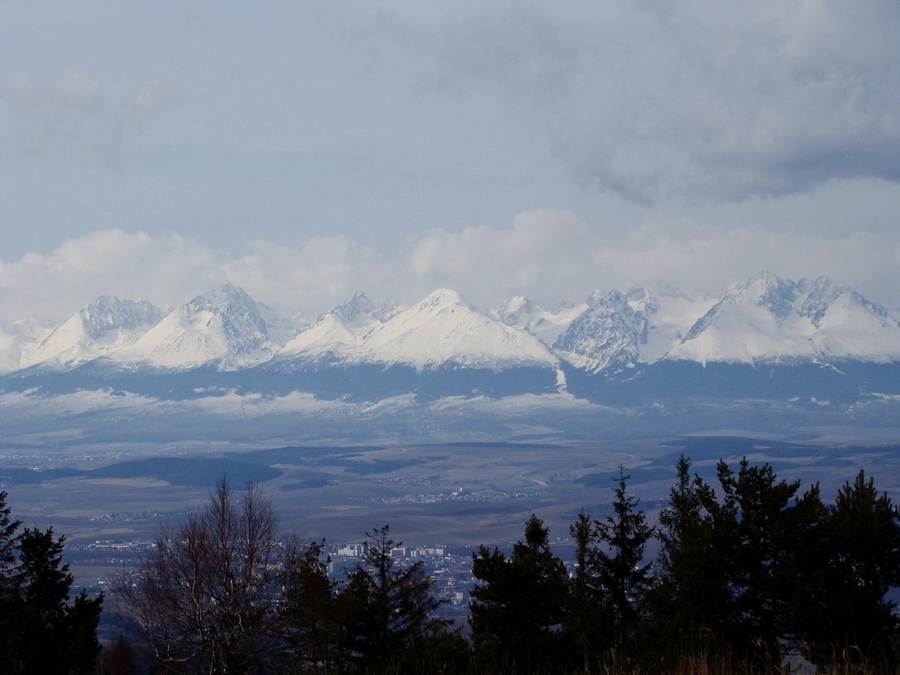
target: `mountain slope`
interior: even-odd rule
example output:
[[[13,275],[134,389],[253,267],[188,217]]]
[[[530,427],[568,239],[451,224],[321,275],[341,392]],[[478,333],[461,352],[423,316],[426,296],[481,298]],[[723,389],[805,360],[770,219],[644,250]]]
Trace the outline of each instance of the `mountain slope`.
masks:
[[[691,294],[668,285],[656,284],[651,286],[641,285],[632,286],[626,293],[595,291],[588,300],[586,309],[572,321],[569,327],[553,344],[553,350],[576,368],[592,373],[615,374],[642,364],[653,363],[664,356],[681,341],[688,329],[713,301],[701,294]]]
[[[345,354],[349,361],[409,365],[419,370],[432,369],[445,364],[479,368],[500,369],[516,366],[539,366],[556,368],[558,360],[538,339],[522,330],[505,325],[488,315],[476,310],[462,299],[455,291],[439,289],[414,305],[402,310],[383,322],[375,324],[357,340],[347,345]]]
[[[883,308],[868,301],[847,286],[822,277],[815,280],[785,281],[770,273],[763,273],[728,289],[708,312],[695,323],[682,342],[667,355],[668,359],[696,361],[703,364],[716,361],[744,363],[790,359],[813,360],[851,359],[892,361],[900,358],[900,324]]]
[[[490,315],[506,325],[522,329],[536,336],[547,346],[552,345],[561,334],[565,332],[574,320],[588,307],[585,303],[577,306],[562,305],[555,311],[546,310],[538,306],[531,300],[522,296],[516,296],[510,299],[498,304],[490,311]]]
[[[375,303],[363,293],[357,293],[347,301],[320,316],[314,325],[301,332],[286,343],[276,356],[277,360],[329,360],[343,357],[348,345],[365,333],[367,329],[390,315],[392,307]]]
[[[159,321],[162,311],[147,301],[133,301],[110,296],[101,296],[86,306],[55,329],[41,342],[23,355],[23,366],[49,362],[57,366],[70,366],[102,356],[128,349],[148,330]]]
[[[206,363],[215,363],[220,369],[233,369],[259,362],[270,357],[272,350],[265,321],[261,317],[254,301],[242,289],[226,284],[197,297],[169,314],[139,338],[129,350],[119,355],[122,360],[145,363],[157,367],[171,369],[193,368]]]
[[[319,317],[314,325],[304,328],[301,315],[287,318],[259,305],[240,289],[226,285],[197,297],[154,323],[159,311],[147,304],[101,297],[38,342],[26,324],[0,336],[10,353],[28,337],[40,359],[25,369],[12,357],[13,369],[0,377],[0,392],[61,393],[107,391],[178,400],[214,395],[286,396],[300,392],[328,400],[378,401],[411,395],[418,400],[533,395],[562,392],[613,407],[655,405],[692,397],[720,403],[728,398],[850,402],[900,396],[900,386],[892,379],[900,363],[900,321],[845,285],[823,278],[793,282],[764,273],[730,288],[717,299],[659,284],[634,286],[626,291],[595,292],[550,348],[536,336],[544,320],[558,331],[579,308],[550,313],[519,297],[488,313],[476,309],[452,290],[440,289],[407,308],[375,303],[361,293]]]

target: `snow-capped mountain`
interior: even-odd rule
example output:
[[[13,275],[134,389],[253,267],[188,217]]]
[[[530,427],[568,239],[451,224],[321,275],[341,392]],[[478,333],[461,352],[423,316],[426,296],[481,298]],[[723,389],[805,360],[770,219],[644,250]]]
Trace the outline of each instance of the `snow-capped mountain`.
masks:
[[[823,277],[814,280],[786,281],[770,273],[763,273],[728,289],[714,305],[694,324],[681,343],[668,352],[667,359],[693,361],[701,363],[720,362],[754,363],[760,361],[768,362],[788,359],[819,360],[850,359],[868,361],[892,361],[900,359],[900,323],[883,308],[867,300],[847,286]]]
[[[280,360],[331,360],[342,357],[346,353],[347,346],[359,338],[372,326],[391,314],[392,308],[388,305],[375,303],[363,293],[357,293],[347,301],[320,316],[315,324],[300,332],[286,343],[275,357]]]
[[[279,358],[327,360],[356,365],[367,363],[371,364],[411,366],[417,370],[432,369],[447,364],[458,366],[500,369],[516,365],[537,365],[556,368],[558,360],[537,338],[523,330],[505,325],[493,317],[477,310],[463,300],[455,291],[440,289],[408,308],[392,308],[376,305],[362,293],[320,317],[315,325],[286,344],[279,354]]]
[[[273,349],[269,340],[267,327],[254,301],[242,289],[229,285],[225,285],[197,297],[169,314],[145,333],[127,350],[116,355],[120,360],[141,362],[157,367],[171,369],[186,369],[213,362],[223,369],[232,369],[256,363],[270,357]]]
[[[649,327],[648,319],[643,311],[635,311],[629,304],[626,296],[618,291],[604,293],[597,291],[589,298],[586,310],[574,320],[567,331],[559,337],[553,345],[553,349],[576,368],[593,373],[604,371],[615,371],[634,366],[640,359],[640,344],[646,344]]]
[[[490,315],[506,325],[520,328],[536,336],[547,346],[552,345],[556,340],[586,308],[588,304],[572,305],[563,303],[554,311],[545,310],[524,296],[516,296],[508,300],[499,303],[490,311]]]
[[[501,369],[517,365],[556,367],[558,360],[537,338],[523,330],[505,325],[489,315],[474,309],[453,290],[439,289],[417,303],[374,325],[357,340],[347,346],[346,355],[353,361],[409,365],[421,370],[449,363],[465,367]]]
[[[13,371],[29,366],[30,362],[27,355],[33,353],[46,338],[58,327],[52,320],[29,318],[7,323],[0,323],[0,373]]]
[[[148,302],[123,299],[111,296],[101,296],[86,306],[55,329],[42,341],[24,352],[22,359],[22,367],[40,363],[69,366],[129,348],[148,330],[158,322],[162,314],[160,309]]]
[[[301,314],[284,315],[258,304],[241,289],[227,285],[195,298],[160,319],[158,310],[150,304],[102,297],[45,335],[34,322],[2,330],[0,364],[9,364],[0,379],[0,392],[113,390],[155,396],[193,397],[209,391],[286,395],[295,391],[330,399],[352,398],[366,402],[411,395],[425,399],[558,393],[611,405],[643,405],[657,399],[712,398],[810,400],[900,397],[900,321],[847,286],[824,278],[792,282],[764,273],[732,287],[717,298],[656,283],[593,293],[584,305],[549,313],[521,296],[485,312],[470,305],[454,291],[441,288],[409,307],[375,303],[361,292],[307,325]],[[29,346],[29,360],[21,360],[22,345]]]
[[[310,327],[310,322],[302,311],[298,310],[288,313],[282,313],[264,303],[256,302],[257,309],[266,326],[269,339],[274,345],[281,347],[298,334]]]
[[[569,327],[553,344],[554,351],[576,368],[592,373],[604,372],[612,374],[637,365],[653,363],[663,357],[680,342],[693,323],[706,311],[713,301],[704,294],[687,292],[668,285],[635,285],[623,293],[617,291],[603,292],[598,290],[591,295],[583,312],[574,319]]]

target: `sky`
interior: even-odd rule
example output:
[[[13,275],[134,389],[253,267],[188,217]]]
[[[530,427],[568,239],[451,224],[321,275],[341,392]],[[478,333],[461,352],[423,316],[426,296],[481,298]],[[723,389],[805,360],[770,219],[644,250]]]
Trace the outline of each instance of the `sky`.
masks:
[[[523,294],[550,308],[560,301],[581,302],[593,291],[657,280],[716,294],[762,270],[790,279],[830,275],[891,309],[900,307],[900,4],[893,0],[631,0],[535,2],[184,2],[0,1],[0,321],[34,317],[63,319],[104,293],[174,307],[226,281],[242,287],[259,302],[316,316],[361,290],[374,299],[413,303],[435,288],[449,287],[481,307]]]

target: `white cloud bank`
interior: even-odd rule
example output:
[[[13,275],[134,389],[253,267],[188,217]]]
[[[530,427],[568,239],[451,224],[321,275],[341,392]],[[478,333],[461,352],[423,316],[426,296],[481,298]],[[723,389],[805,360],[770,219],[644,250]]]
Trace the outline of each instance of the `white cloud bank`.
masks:
[[[344,236],[314,237],[293,248],[262,241],[251,242],[241,257],[228,256],[191,239],[175,235],[155,236],[109,229],[66,241],[48,255],[29,254],[16,261],[0,261],[0,319],[10,321],[25,318],[66,318],[99,295],[108,294],[173,307],[225,281],[241,286],[257,300],[282,309],[300,309],[313,316],[362,291],[377,299],[413,302],[439,286],[454,288],[483,308],[507,297],[524,294],[550,307],[562,300],[580,302],[595,288],[624,288],[635,282],[659,279],[678,285],[716,293],[766,268],[788,279],[826,275],[848,282],[869,298],[892,308],[900,307],[900,246],[896,240],[863,233],[834,238],[802,233],[774,233],[743,228],[724,231],[687,221],[648,220],[633,229],[603,227],[566,212],[545,210],[520,213],[506,228],[472,226],[456,232],[434,229],[409,240],[404,248],[390,253],[364,246]]]

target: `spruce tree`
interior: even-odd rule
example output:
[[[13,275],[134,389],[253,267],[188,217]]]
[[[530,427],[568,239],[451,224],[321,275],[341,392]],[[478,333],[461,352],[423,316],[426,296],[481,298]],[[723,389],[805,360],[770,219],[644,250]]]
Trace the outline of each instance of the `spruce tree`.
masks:
[[[603,604],[611,620],[613,648],[619,649],[629,646],[642,626],[644,615],[644,598],[649,585],[649,563],[644,562],[644,549],[653,532],[653,528],[648,525],[645,512],[639,508],[640,500],[628,492],[629,476],[621,466],[614,489],[613,514],[598,524],[598,546],[595,562],[600,584],[603,590]]]
[[[878,493],[872,478],[867,479],[861,470],[852,484],[848,482],[840,489],[834,503],[829,506],[822,531],[818,570],[808,576],[803,597],[807,611],[802,614],[801,633],[808,645],[810,659],[824,665],[836,653],[856,654],[859,658],[891,653],[887,647],[898,638],[898,621],[895,604],[887,597],[890,590],[900,586],[900,512],[885,493]]]
[[[391,539],[389,524],[367,534],[368,540],[365,544],[363,560],[347,577],[347,583],[341,594],[349,645],[353,659],[363,672],[382,670],[401,659],[405,650],[413,648],[418,641],[426,641],[445,627],[447,622],[431,616],[442,602],[433,595],[433,582],[427,574],[421,561],[408,566],[400,566],[393,557],[393,550],[403,545]]]
[[[13,625],[19,614],[19,570],[16,551],[20,535],[16,534],[22,522],[10,518],[11,509],[6,503],[7,495],[6,491],[0,491],[0,672],[10,672],[13,647]]]
[[[679,658],[695,651],[707,651],[722,642],[726,626],[733,622],[732,599],[726,574],[729,556],[713,516],[718,510],[715,493],[699,476],[692,476],[690,459],[682,455],[676,465],[677,482],[670,490],[668,506],[661,511],[656,535],[660,543],[655,583],[650,596],[658,644]]]
[[[604,610],[602,601],[603,591],[597,571],[597,553],[596,548],[598,533],[597,523],[582,510],[578,515],[577,520],[569,528],[570,535],[575,543],[575,561],[574,576],[571,581],[565,624],[565,630],[569,640],[580,656],[580,661],[585,672],[589,671],[591,665],[609,645],[612,629],[609,615]]]
[[[344,630],[337,593],[337,582],[331,579],[328,572],[329,557],[323,557],[324,542],[312,542],[291,559],[284,595],[283,612],[286,647],[285,659],[294,667],[314,672],[321,668],[328,672],[340,672],[344,666]]]
[[[34,528],[26,528],[18,545],[21,568],[21,594],[20,614],[13,627],[17,642],[12,672],[27,673],[92,673],[95,660],[100,648],[96,632],[104,596],[92,599],[83,591],[69,605],[70,591],[73,581],[68,564],[61,562],[65,537],[54,538],[52,527],[44,532]]]
[[[524,540],[516,543],[509,558],[497,548],[490,549],[482,545],[473,556],[473,573],[476,583],[471,592],[470,621],[476,656],[486,667],[517,672],[544,672],[561,663],[563,657],[562,626],[565,614],[568,592],[567,572],[561,560],[552,553],[549,544],[549,529],[533,514],[526,523]]]
[[[752,465],[744,457],[737,475],[721,481],[727,500],[735,500],[738,517],[725,525],[735,533],[736,545],[730,579],[735,591],[735,606],[740,615],[736,633],[737,644],[755,652],[774,665],[780,664],[782,640],[791,636],[790,595],[798,580],[793,575],[793,561],[799,553],[797,546],[800,537],[814,523],[818,493],[816,488],[797,498],[800,481],[778,480],[770,464]]]

